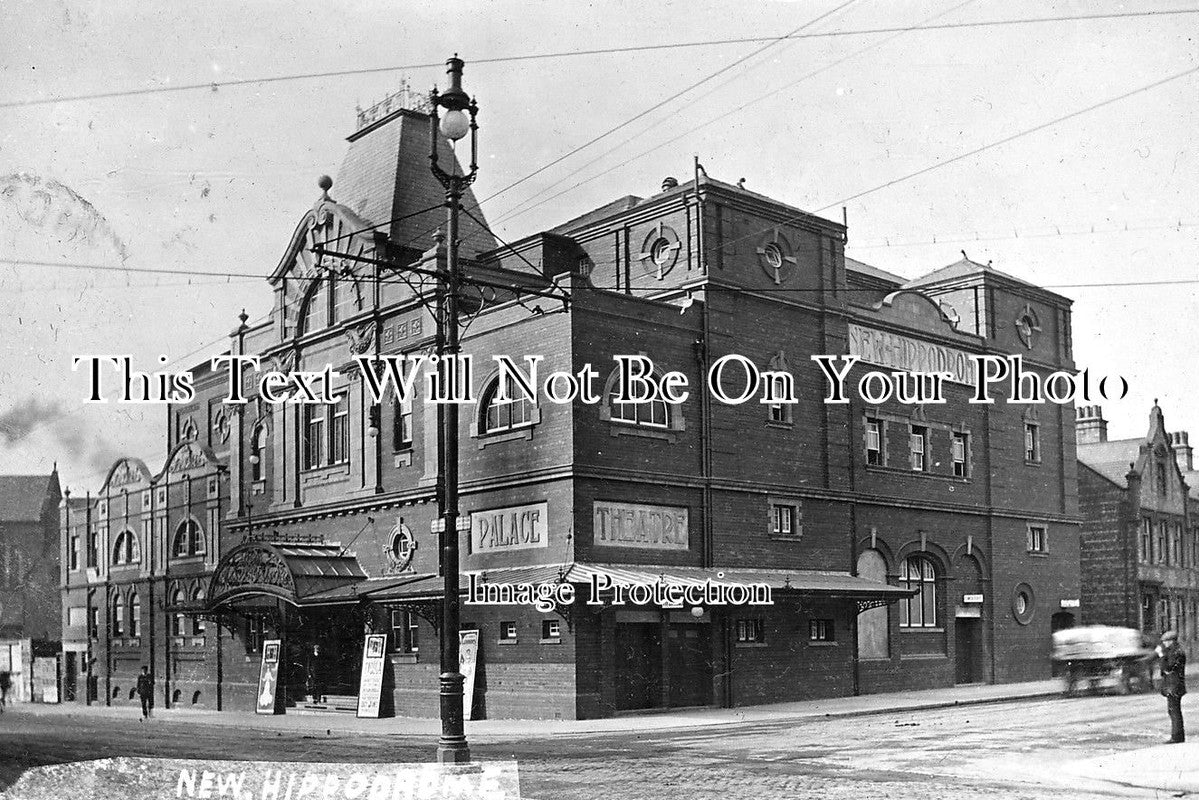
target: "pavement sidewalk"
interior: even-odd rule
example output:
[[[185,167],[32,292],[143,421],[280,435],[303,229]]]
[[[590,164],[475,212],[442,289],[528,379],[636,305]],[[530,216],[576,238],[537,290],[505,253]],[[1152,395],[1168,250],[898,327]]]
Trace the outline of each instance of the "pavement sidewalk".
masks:
[[[494,741],[528,737],[532,732],[539,736],[581,736],[598,734],[793,722],[802,719],[878,714],[1011,701],[1059,695],[1063,686],[1057,679],[1032,682],[994,685],[973,685],[719,709],[715,708],[676,709],[662,712],[643,712],[602,719],[580,720],[483,720],[467,722],[467,733],[473,740]],[[259,715],[250,712],[185,709],[155,709],[157,719],[266,730],[315,731],[392,735],[435,736],[441,729],[437,719],[399,717],[384,719],[358,719],[350,714],[294,712],[279,716]],[[138,706],[99,706],[22,704],[11,709],[18,714],[128,718],[141,716]]]

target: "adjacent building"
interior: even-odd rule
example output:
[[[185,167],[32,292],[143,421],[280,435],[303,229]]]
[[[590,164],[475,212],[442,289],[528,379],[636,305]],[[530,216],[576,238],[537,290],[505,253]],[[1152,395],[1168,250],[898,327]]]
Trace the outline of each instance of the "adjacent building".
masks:
[[[626,196],[548,231],[500,247],[468,195],[461,239],[467,274],[504,286],[465,302],[463,350],[475,357],[459,427],[463,586],[573,585],[580,595],[573,603],[464,603],[462,628],[478,630],[480,653],[472,701],[474,716],[583,718],[662,707],[746,704],[976,682],[1047,678],[1049,632],[1074,623],[1080,596],[1077,467],[1071,406],[1005,404],[969,404],[973,354],[1019,354],[1031,375],[1071,369],[1070,300],[966,259],[911,282],[846,257],[844,226],[701,174],[685,184],[669,178],[649,197]],[[269,320],[233,330],[229,351],[285,373],[336,370],[330,404],[270,403],[255,372],[239,381],[246,403],[230,404],[227,372],[197,367],[195,401],[170,407],[167,458],[157,474],[132,458],[118,462],[102,488],[63,523],[63,549],[85,548],[63,583],[69,638],[91,660],[102,703],[128,702],[134,669],[150,664],[167,702],[253,709],[264,640],[281,639],[280,682],[292,707],[353,708],[365,633],[388,633],[387,698],[398,715],[437,715],[439,573],[437,405],[388,396],[375,403],[355,356],[420,356],[436,346],[431,284],[386,263],[442,269],[446,255],[438,206],[444,195],[427,170],[429,119],[417,108],[360,115],[342,170],[300,220],[269,280],[275,303]],[[901,402],[893,396],[828,404],[828,382],[811,355],[858,356],[847,377],[852,388],[872,370],[946,370],[945,403]],[[615,355],[647,356],[656,379],[679,372],[691,389],[682,403],[618,401]],[[640,601],[630,586],[722,586],[728,603]],[[589,373],[593,392],[562,404],[545,399],[545,379]],[[536,362],[538,396],[533,401],[504,388],[494,355],[509,355],[531,383]],[[720,362],[727,391],[750,382],[747,402],[722,403],[706,389],[707,375]],[[794,391],[761,403],[755,374],[764,371]],[[565,303],[527,294],[533,288],[561,293]],[[587,603],[593,586],[609,587],[602,604]],[[343,256],[314,256],[319,243]]]
[[[1193,487],[1199,487],[1188,432],[1167,432],[1162,409],[1155,403],[1150,412],[1147,433],[1142,437],[1109,441],[1101,406],[1088,406],[1078,409],[1077,427],[1080,501],[1084,516],[1082,544],[1083,618],[1085,622],[1137,628],[1148,634],[1159,634],[1170,628],[1178,631],[1180,644],[1195,656],[1199,637],[1199,499]]]

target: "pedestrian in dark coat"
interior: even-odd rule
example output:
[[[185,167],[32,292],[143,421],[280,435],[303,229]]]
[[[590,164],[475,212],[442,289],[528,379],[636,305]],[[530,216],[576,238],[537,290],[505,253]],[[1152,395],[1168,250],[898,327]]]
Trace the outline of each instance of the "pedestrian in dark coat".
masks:
[[[1187,690],[1185,680],[1186,657],[1184,652],[1177,642],[1177,632],[1168,630],[1161,636],[1161,642],[1156,651],[1161,661],[1162,686],[1161,692],[1167,699],[1167,706],[1172,728],[1170,743],[1179,743],[1185,741],[1185,733],[1181,705],[1181,701]]]
[[[143,720],[149,718],[151,714],[153,704],[154,688],[153,677],[149,674],[148,667],[143,666],[141,674],[138,676],[136,690],[141,702],[142,716]]]
[[[0,712],[2,712],[7,704],[7,698],[11,685],[11,678],[10,674],[6,669],[0,672]]]

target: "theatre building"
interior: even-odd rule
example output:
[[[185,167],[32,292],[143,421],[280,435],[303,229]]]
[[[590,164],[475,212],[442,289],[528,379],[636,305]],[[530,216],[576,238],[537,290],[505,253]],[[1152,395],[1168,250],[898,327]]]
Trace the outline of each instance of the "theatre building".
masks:
[[[1199,505],[1193,487],[1199,486],[1199,473],[1195,472],[1188,432],[1167,432],[1161,408],[1155,403],[1151,410],[1145,436],[1109,441],[1106,422],[1100,406],[1085,406],[1078,410],[1077,427],[1080,503],[1085,512],[1082,542],[1083,616],[1084,622],[1137,628],[1153,636],[1173,628],[1192,658],[1199,648]]]
[[[459,426],[463,588],[474,585],[488,602],[464,595],[461,627],[479,631],[472,716],[581,718],[663,707],[730,706],[921,687],[1046,677],[1049,630],[1073,623],[1079,596],[1077,483],[1072,406],[1007,404],[1000,385],[993,405],[968,405],[974,354],[1017,354],[1036,376],[1071,367],[1069,300],[967,259],[911,282],[846,258],[844,226],[701,174],[684,184],[669,178],[648,198],[629,196],[506,247],[466,215],[461,236],[465,275],[511,288],[467,293],[462,319],[464,351],[474,357]],[[104,487],[107,532],[132,512],[164,521],[135,528],[142,551],[162,560],[96,567],[96,600],[124,599],[144,571],[160,577],[154,589],[187,632],[171,657],[194,655],[171,684],[228,708],[253,709],[263,640],[281,639],[280,678],[291,710],[354,708],[365,632],[389,634],[385,695],[399,715],[436,716],[439,614],[437,405],[387,396],[376,404],[356,358],[429,354],[436,343],[429,282],[377,262],[441,269],[446,256],[439,212],[419,213],[444,199],[427,166],[429,119],[417,109],[363,113],[340,172],[301,218],[268,282],[275,301],[268,321],[234,330],[229,352],[259,357],[263,369],[240,381],[245,404],[228,405],[225,370],[200,375],[196,401],[170,408],[169,450],[198,454],[196,465]],[[864,402],[857,381],[871,370],[946,370],[945,403]],[[690,390],[683,401],[617,402],[616,355],[649,358],[655,382],[677,372]],[[315,372],[333,368],[330,403],[271,403],[258,379],[264,371]],[[724,403],[706,388],[708,372],[727,355],[721,385],[734,395],[749,371],[769,371],[794,388],[776,402]],[[854,355],[848,403],[825,403],[829,383],[811,355]],[[550,402],[543,385],[554,372],[588,376],[589,391],[568,402]],[[505,590],[575,586],[575,601],[499,604]],[[193,516],[206,535],[203,551],[177,557],[164,537]],[[534,399],[504,389],[495,355],[508,355],[538,389]],[[125,503],[154,496],[169,478],[171,490],[148,511]],[[528,294],[534,288],[561,295],[566,302]],[[343,256],[313,255],[320,242]]]

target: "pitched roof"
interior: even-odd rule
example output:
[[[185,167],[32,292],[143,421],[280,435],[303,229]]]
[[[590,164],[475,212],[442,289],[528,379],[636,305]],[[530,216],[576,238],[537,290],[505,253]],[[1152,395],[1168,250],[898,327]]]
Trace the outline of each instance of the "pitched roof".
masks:
[[[1139,459],[1141,445],[1146,441],[1142,438],[1127,439],[1077,445],[1077,456],[1079,460],[1122,488],[1127,488],[1126,476],[1131,465]]]
[[[0,475],[0,521],[11,522],[40,522],[43,506],[50,491],[50,477],[45,475]]]
[[[853,272],[895,284],[897,288],[903,285],[908,280],[900,276],[890,273],[845,255],[845,264],[847,271]]]
[[[335,199],[373,225],[395,220],[383,228],[394,242],[420,251],[433,245],[433,229],[445,226],[444,212],[438,210],[445,200],[445,191],[429,169],[429,116],[416,111],[400,109],[349,136],[350,145],[330,192]],[[464,213],[460,218],[460,238],[465,256],[495,248],[499,242]],[[462,173],[449,140],[438,136],[438,158],[441,169]],[[473,215],[486,221],[469,186],[463,194],[462,206]]]

